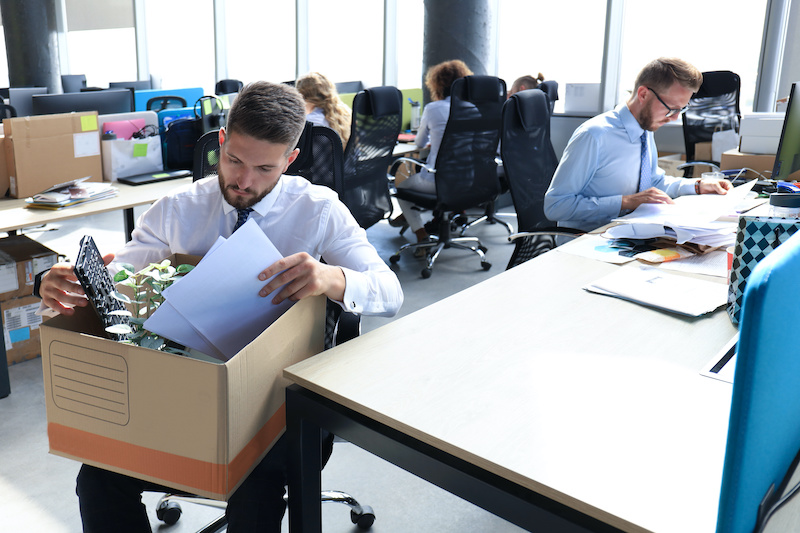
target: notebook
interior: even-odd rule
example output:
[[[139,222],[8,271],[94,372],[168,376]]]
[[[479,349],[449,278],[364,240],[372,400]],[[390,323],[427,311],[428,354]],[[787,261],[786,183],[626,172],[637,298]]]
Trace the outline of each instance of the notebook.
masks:
[[[126,177],[121,177],[116,181],[130,185],[138,185],[174,179],[190,176],[192,175],[192,170],[173,170],[171,171],[159,171]]]

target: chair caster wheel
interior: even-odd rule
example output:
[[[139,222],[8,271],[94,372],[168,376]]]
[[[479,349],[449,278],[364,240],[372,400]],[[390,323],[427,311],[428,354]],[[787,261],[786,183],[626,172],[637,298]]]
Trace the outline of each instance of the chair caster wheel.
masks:
[[[393,254],[389,259],[391,264],[396,264],[399,262],[400,258],[400,254]]]
[[[483,261],[485,262],[481,262],[481,266],[485,272],[491,268],[491,263],[487,262]]]
[[[179,503],[170,501],[161,502],[156,510],[157,518],[168,525],[173,525],[178,522],[182,514],[182,510]]]
[[[421,276],[423,279],[427,279],[431,277],[432,271],[430,268],[424,268],[421,272]]]
[[[374,523],[376,518],[373,509],[368,506],[362,506],[362,513],[357,513],[351,509],[351,522],[355,524],[359,529],[366,530],[370,529]]]
[[[488,250],[488,248],[482,245],[477,248],[480,250],[484,253],[486,253]]]

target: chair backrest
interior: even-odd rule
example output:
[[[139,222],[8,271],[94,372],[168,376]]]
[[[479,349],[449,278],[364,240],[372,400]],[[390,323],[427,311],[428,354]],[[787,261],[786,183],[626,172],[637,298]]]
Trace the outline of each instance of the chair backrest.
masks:
[[[496,156],[500,134],[502,108],[506,98],[506,86],[502,79],[491,76],[474,75],[455,80],[451,88],[450,112],[437,156],[435,178],[438,204],[444,210],[459,211],[480,205],[491,200],[499,194],[500,184],[497,174]]]
[[[67,93],[76,92],[80,92],[82,88],[86,88],[86,79],[84,74],[76,74],[74,75],[61,75],[61,79],[63,92]]]
[[[511,96],[503,106],[502,121],[501,154],[505,173],[518,221],[518,231],[522,232],[552,225],[545,216],[543,207],[545,194],[559,161],[553,148],[550,136],[551,113],[548,99],[545,93],[538,88],[519,92]]]
[[[215,94],[219,95],[224,94],[238,93],[243,87],[243,82],[239,80],[231,79],[225,79],[217,82],[215,88]]]
[[[699,142],[711,142],[714,131],[721,130],[738,129],[741,114],[739,105],[741,84],[739,76],[735,73],[730,71],[712,71],[703,73],[703,82],[697,93],[690,99],[688,108],[682,118],[687,162],[695,160],[695,144]]]
[[[550,112],[553,113],[555,104],[555,102],[559,99],[558,94],[558,82],[554,80],[546,80],[540,83],[539,88],[545,93],[547,97],[549,102]]]
[[[18,116],[16,109],[12,106],[8,104],[0,104],[0,110],[2,110],[2,118],[13,118]]]
[[[183,108],[187,107],[187,103],[184,97],[171,95],[167,95],[165,96],[158,96],[148,99],[146,106],[146,110],[155,110],[156,112],[168,109]]]
[[[193,160],[193,181],[196,181],[216,172],[219,161],[219,130],[213,130],[202,135],[197,142],[195,146]]]
[[[344,172],[343,161],[343,151],[341,139],[335,131],[328,127],[315,125],[307,121],[304,130],[296,146],[300,149],[299,155],[287,170],[286,174],[303,176],[313,183],[326,186],[336,191],[341,196]]]
[[[797,377],[800,373],[800,357],[791,327],[800,319],[800,286],[797,282],[797,273],[800,268],[800,234],[796,234],[759,262],[748,278],[739,327],[740,335],[737,347],[736,364],[719,507],[717,529],[719,533],[749,533],[754,531],[759,504],[771,485],[779,486],[800,447],[800,388],[797,384]]]
[[[367,228],[389,215],[392,208],[388,185],[387,171],[391,163],[402,121],[401,93],[396,87],[383,86],[367,89],[358,93],[354,98],[350,137],[344,152],[344,181],[340,197],[362,227]]]

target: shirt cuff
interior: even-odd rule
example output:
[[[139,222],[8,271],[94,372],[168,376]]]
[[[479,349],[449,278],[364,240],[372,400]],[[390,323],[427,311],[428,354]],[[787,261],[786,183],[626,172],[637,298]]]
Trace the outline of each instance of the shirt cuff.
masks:
[[[343,267],[340,267],[345,277],[346,283],[343,300],[342,302],[338,302],[345,311],[358,314],[362,314],[368,297],[368,284],[363,274]]]

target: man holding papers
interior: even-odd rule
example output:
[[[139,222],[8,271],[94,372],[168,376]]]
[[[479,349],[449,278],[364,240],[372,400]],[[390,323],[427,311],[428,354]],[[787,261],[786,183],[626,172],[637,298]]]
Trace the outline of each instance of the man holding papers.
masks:
[[[671,203],[673,198],[681,195],[711,193],[724,194],[732,187],[728,181],[690,179],[667,176],[657,165],[657,151],[653,134],[659,127],[678,118],[702,83],[702,74],[691,64],[677,58],[659,58],[646,65],[637,77],[634,90],[628,102],[587,121],[575,131],[566,148],[545,197],[544,208],[546,216],[560,225],[588,231],[598,227],[644,203]]]
[[[392,317],[398,310],[404,297],[396,276],[381,259],[335,191],[312,184],[301,177],[282,175],[299,153],[295,147],[305,123],[304,99],[290,86],[258,82],[243,88],[229,111],[226,128],[220,130],[219,175],[202,179],[161,199],[140,217],[131,241],[117,254],[116,261],[132,264],[138,270],[173,253],[205,255],[220,236],[228,238],[247,218],[256,223],[283,257],[259,273],[259,296],[269,296],[273,304],[324,294],[348,312]],[[109,531],[122,532],[150,531],[149,521],[141,502],[141,491],[154,489],[146,482],[84,465],[79,475],[77,489],[85,532]],[[282,437],[229,500],[227,510],[230,533],[257,531],[280,532],[285,506],[283,498],[286,479],[286,441]],[[39,291],[45,305],[61,313],[72,314],[71,306],[87,304],[69,264],[59,264],[42,278]],[[115,256],[105,256],[107,264]]]

